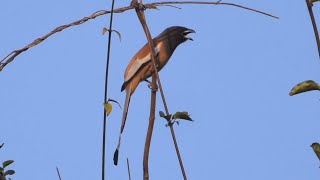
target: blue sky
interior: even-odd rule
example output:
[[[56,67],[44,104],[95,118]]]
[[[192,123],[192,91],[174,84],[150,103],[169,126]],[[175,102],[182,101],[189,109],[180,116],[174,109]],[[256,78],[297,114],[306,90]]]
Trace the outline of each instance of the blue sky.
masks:
[[[251,180],[289,179],[293,180],[308,179],[319,179],[319,161],[309,146],[320,139],[319,129],[320,125],[319,117],[320,97],[318,92],[311,92],[291,97],[288,94],[292,87],[302,81],[311,79],[320,83],[319,75],[320,63],[309,15],[304,1],[249,1],[227,1],[258,9],[280,17],[278,20],[238,8],[225,6],[211,6],[183,5],[181,10],[162,6],[160,11],[147,9],[146,15],[152,36],[156,36],[169,26],[178,25],[193,29],[198,33],[190,35],[195,39],[179,46],[170,61],[160,74],[170,112],[185,110],[189,112],[195,121],[191,123],[183,122],[174,127],[188,179],[228,179]],[[58,180],[55,167],[59,167],[63,179],[100,179],[104,79],[107,44],[107,36],[100,35],[103,27],[108,26],[110,16],[102,16],[83,24],[58,33],[39,45],[20,55],[0,73],[0,120],[1,126],[0,143],[6,143],[0,152],[0,161],[11,159],[16,161],[11,167],[17,172],[11,179]],[[0,1],[1,12],[0,56],[3,57],[13,50],[24,46],[58,26],[77,20],[101,9],[110,9],[111,2],[101,1],[66,1],[58,0],[51,2],[34,0],[24,1]],[[142,179],[142,157],[149,112],[150,93],[146,83],[142,83],[132,97],[126,128],[123,135],[119,163],[116,168],[113,164],[112,157],[116,146],[122,112],[116,105],[107,122],[106,179],[127,179],[126,158],[130,160],[132,179]],[[122,42],[115,34],[112,39],[109,87],[109,97],[123,103],[126,94],[119,92],[123,81],[123,73],[129,60],[147,41],[134,11],[114,15],[114,28],[122,33]],[[169,129],[165,127],[165,121],[157,116],[155,125],[150,155],[150,180],[162,179],[174,180],[182,178]],[[164,109],[159,96],[157,102],[157,112]],[[130,2],[116,1],[116,7],[126,6]],[[319,12],[320,4],[315,4],[315,13]]]

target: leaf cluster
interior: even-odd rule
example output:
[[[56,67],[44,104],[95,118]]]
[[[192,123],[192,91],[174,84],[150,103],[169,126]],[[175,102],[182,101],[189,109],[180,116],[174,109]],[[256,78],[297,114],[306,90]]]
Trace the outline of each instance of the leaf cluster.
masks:
[[[3,162],[1,167],[0,168],[0,180],[7,180],[6,176],[7,177],[8,175],[12,175],[15,174],[15,171],[10,169],[9,170],[5,170],[6,166],[7,167],[15,161],[12,160],[7,160]],[[4,145],[3,143],[0,147],[0,148]],[[8,179],[11,180],[9,177]]]
[[[175,123],[177,123],[179,126],[179,120],[182,120],[193,121],[192,118],[191,118],[189,113],[185,111],[179,112],[179,111],[175,113],[172,115],[173,114],[165,115],[166,114],[162,111],[159,111],[159,116],[167,120],[168,124],[166,124],[166,126],[170,126],[174,124]]]

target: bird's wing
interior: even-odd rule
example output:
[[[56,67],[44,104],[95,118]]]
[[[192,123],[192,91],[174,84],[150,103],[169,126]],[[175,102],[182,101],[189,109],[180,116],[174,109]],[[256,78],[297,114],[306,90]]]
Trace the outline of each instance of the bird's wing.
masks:
[[[126,74],[125,79],[124,81],[126,82],[130,80],[137,72],[141,67],[144,64],[150,61],[151,59],[151,53],[148,53],[147,55],[141,58],[137,57],[134,61],[129,69]],[[157,47],[155,47],[155,52],[156,54],[154,55],[158,55],[159,51],[159,48]]]

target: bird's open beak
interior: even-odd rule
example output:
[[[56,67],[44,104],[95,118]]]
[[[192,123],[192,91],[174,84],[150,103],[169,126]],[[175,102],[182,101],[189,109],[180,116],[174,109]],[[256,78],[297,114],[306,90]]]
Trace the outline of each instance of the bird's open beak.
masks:
[[[191,29],[189,29],[183,32],[185,38],[189,40],[193,40],[192,41],[194,40],[192,38],[187,36],[189,33],[195,33],[195,31]]]

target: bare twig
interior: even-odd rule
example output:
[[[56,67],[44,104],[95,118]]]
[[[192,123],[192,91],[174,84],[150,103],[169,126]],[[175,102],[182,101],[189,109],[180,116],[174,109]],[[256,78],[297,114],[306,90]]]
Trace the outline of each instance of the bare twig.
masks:
[[[56,167],[57,175],[58,173],[59,180],[62,180],[58,167]]]
[[[131,180],[131,178],[130,167],[128,157],[127,159],[127,164],[128,176],[129,180]]]
[[[159,75],[158,72],[155,59],[155,55],[154,46],[146,21],[143,10],[136,9],[137,14],[144,30],[147,37],[148,41],[149,48],[151,52],[152,61],[152,65],[155,73],[153,73],[152,78],[152,88],[150,89],[154,89],[156,85],[155,83],[156,79],[160,90],[160,91],[162,99],[166,112],[167,115],[169,115],[169,111],[166,102]],[[150,146],[153,127],[154,120],[155,102],[156,95],[154,90],[151,97],[151,102],[149,124],[146,141],[145,144],[144,159],[143,164],[144,175],[144,179],[147,180],[149,179],[148,166],[148,162],[149,150]],[[182,160],[176,140],[173,128],[171,125],[170,128],[175,147],[183,177],[184,177],[184,180],[187,180],[186,174],[183,165]],[[154,102],[153,100],[154,97]]]
[[[104,104],[107,103],[108,82],[109,61],[110,59],[111,44],[112,28],[113,16],[114,6],[115,0],[112,0],[111,14],[110,19],[109,29],[108,44],[107,60],[106,65],[105,84],[104,103]],[[107,115],[105,107],[104,109],[103,130],[102,155],[102,167],[101,171],[102,175],[102,180],[106,179],[105,178],[105,155],[106,137],[106,119]]]
[[[63,25],[56,28],[47,34],[35,40],[31,43],[22,48],[14,50],[4,57],[0,62],[0,71],[8,64],[12,62],[18,55],[27,50],[39,44],[45,40],[49,37],[56,33],[64,30],[70,27],[82,24],[89,20],[94,19],[97,17],[107,14],[111,13],[111,11],[101,10],[100,10],[87,17],[85,17],[81,19],[68,24]],[[208,2],[186,1],[171,1],[165,2],[157,2],[146,4],[144,6],[149,9],[154,9],[154,7],[168,5],[172,6],[172,4],[187,4],[208,5],[223,5],[232,6],[251,11],[265,15],[274,18],[278,19],[278,17],[272,15],[255,9],[239,5],[233,3],[221,2]],[[134,7],[130,5],[130,6],[118,8],[113,11],[115,13],[121,13],[134,8]]]
[[[149,123],[146,138],[144,150],[143,161],[143,179],[145,180],[149,180],[149,169],[148,167],[149,153],[153,130],[155,117],[156,94],[156,75],[154,72],[152,76],[151,91],[151,103],[150,108]],[[151,52],[151,58],[154,66],[155,60],[155,53],[153,41],[148,28],[146,22],[144,14],[144,10],[139,10],[141,9],[136,8],[136,12],[138,17],[145,32],[148,42],[149,48]],[[137,1],[136,4],[137,6]]]
[[[306,0],[307,7],[309,12],[310,18],[312,22],[314,32],[317,45],[318,49],[319,59],[320,57],[320,43],[319,36],[316,23],[315,20],[312,8],[312,5],[309,0]]]

